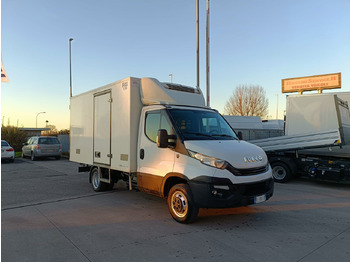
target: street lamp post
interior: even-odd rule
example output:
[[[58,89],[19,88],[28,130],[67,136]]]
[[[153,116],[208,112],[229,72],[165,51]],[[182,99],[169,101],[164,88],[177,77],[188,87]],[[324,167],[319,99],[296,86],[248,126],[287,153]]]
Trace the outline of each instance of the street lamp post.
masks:
[[[38,116],[39,114],[43,114],[47,112],[39,112],[36,116],[36,129],[37,127],[37,122]]]
[[[72,72],[71,57],[71,43],[73,40],[73,38],[70,38],[69,41],[69,55],[70,71],[70,97],[72,97]]]
[[[276,119],[278,119],[278,113],[279,99],[278,94],[276,94],[277,98],[276,112]]]
[[[71,43],[73,40],[73,38],[69,38],[69,55],[70,71],[70,99],[72,96],[72,73],[71,56]],[[69,132],[69,145],[71,141],[71,132]],[[71,122],[71,118],[69,121],[69,128],[70,130]],[[70,105],[69,108],[70,110]],[[69,151],[70,153],[70,148]]]

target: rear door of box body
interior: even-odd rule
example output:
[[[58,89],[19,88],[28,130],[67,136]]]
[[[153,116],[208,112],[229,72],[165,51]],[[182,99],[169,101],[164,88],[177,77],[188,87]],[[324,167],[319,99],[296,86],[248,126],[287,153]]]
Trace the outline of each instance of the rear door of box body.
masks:
[[[94,163],[98,164],[111,165],[111,91],[107,89],[107,91],[95,94],[94,97],[94,117],[93,148],[93,155]]]

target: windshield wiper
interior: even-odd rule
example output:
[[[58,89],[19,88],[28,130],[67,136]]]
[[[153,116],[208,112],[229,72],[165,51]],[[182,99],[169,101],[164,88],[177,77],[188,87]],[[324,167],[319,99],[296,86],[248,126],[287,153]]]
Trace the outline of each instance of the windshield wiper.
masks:
[[[224,134],[213,134],[212,136],[226,137],[233,138],[235,140],[240,140],[238,138],[230,135]]]
[[[211,135],[203,133],[195,132],[190,132],[186,131],[181,133],[186,134],[192,134],[198,136],[203,136],[210,137],[216,139],[216,138]]]

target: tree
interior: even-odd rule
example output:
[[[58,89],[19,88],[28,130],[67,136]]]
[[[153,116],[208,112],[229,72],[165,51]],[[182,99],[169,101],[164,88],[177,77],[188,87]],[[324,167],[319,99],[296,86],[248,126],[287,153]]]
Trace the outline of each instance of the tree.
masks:
[[[11,126],[2,126],[1,129],[1,139],[5,140],[13,147],[16,152],[21,151],[22,147],[24,142],[26,142],[26,138],[27,134],[23,131],[19,130],[17,127]]]
[[[252,116],[256,116],[265,117],[268,112],[268,101],[265,95],[265,90],[261,86],[255,85],[238,85],[232,95],[226,103],[224,109],[224,113],[229,115]]]
[[[57,134],[62,135],[67,135],[65,134],[69,135],[70,134],[70,130],[68,129],[63,129],[57,132],[59,133]]]
[[[51,129],[48,131],[44,131],[43,134],[45,136],[57,136],[58,132],[56,126],[54,125],[47,125],[46,127]]]

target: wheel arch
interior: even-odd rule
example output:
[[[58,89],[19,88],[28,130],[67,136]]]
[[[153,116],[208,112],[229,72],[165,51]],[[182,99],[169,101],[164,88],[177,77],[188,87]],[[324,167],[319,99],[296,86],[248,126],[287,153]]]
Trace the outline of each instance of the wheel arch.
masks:
[[[179,184],[188,184],[189,179],[184,175],[180,173],[168,173],[164,178],[161,188],[161,196],[165,198],[167,197],[170,190],[174,185]]]

